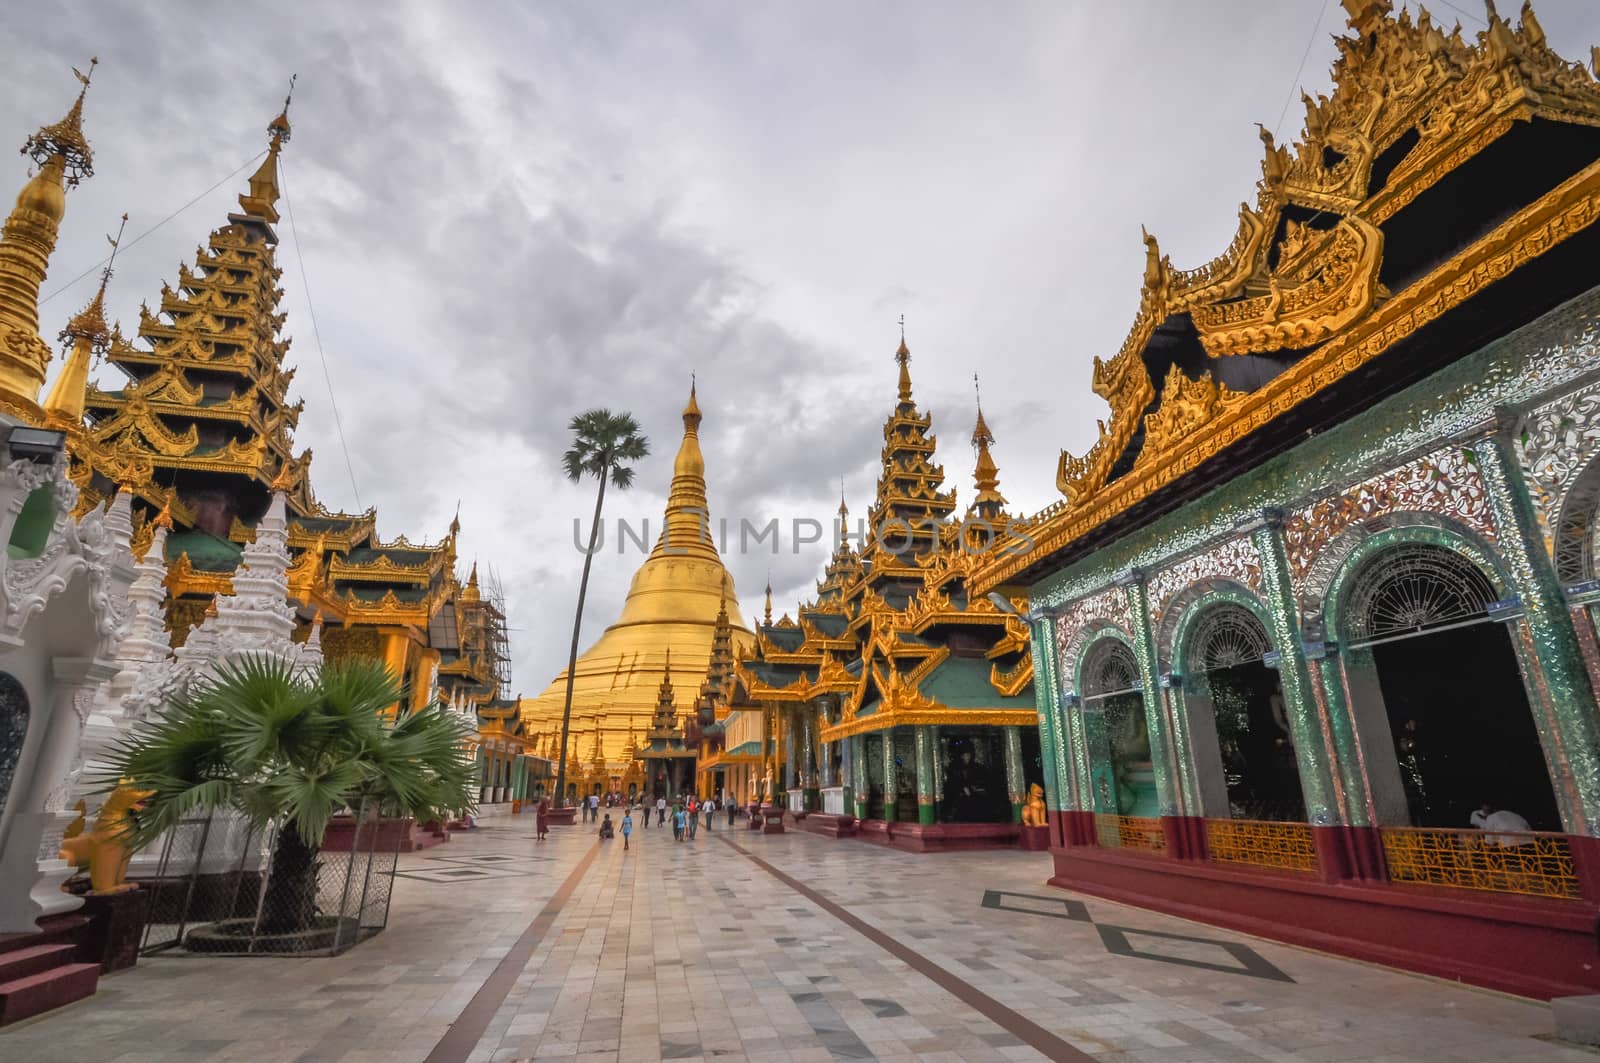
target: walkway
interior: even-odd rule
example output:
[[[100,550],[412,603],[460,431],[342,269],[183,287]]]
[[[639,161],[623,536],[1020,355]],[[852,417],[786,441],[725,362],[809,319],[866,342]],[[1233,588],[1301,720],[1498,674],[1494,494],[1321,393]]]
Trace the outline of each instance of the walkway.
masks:
[[[158,957],[103,980],[97,997],[0,1032],[0,1057],[10,1062],[90,1058],[111,1063],[473,1061],[532,1059],[777,1061],[1086,1059],[1120,1061],[1595,1061],[1595,1055],[1542,1040],[1551,1025],[1544,1006],[1315,954],[1044,887],[1049,861],[1039,855],[979,853],[918,856],[801,834],[701,831],[695,843],[674,844],[669,830],[637,831],[631,853],[572,828],[536,844],[529,819],[502,820],[403,860],[389,930],[339,958],[308,960]]]

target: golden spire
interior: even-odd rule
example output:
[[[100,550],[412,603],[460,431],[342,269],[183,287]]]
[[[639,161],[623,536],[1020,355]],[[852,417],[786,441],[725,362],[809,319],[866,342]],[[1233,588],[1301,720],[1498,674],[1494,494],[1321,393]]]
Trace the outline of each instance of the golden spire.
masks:
[[[163,503],[161,509],[153,519],[153,526],[157,528],[165,528],[170,530],[173,526],[173,519],[171,513],[171,498],[170,493]]]
[[[290,105],[296,74],[291,77],[289,94],[285,99],[282,111],[268,125],[269,146],[266,157],[249,180],[249,191],[238,198],[243,214],[273,223],[280,219],[275,205],[280,196],[278,173],[278,159],[282,146],[291,139],[291,129],[287,114]]]
[[[674,462],[672,479],[662,532],[651,556],[688,556],[720,562],[712,540],[706,491],[705,464],[698,440],[698,430],[703,418],[697,402],[696,387],[692,379],[690,396],[682,414],[684,435]]]
[[[286,460],[282,462],[276,475],[269,485],[269,489],[273,492],[289,493],[293,485],[290,467],[290,462]]]
[[[905,337],[903,313],[899,321],[901,333],[900,344],[895,355],[895,359],[899,365],[899,401],[904,405],[912,402],[912,386],[909,370],[910,352]]]
[[[765,590],[764,626],[771,626],[772,622],[772,588],[769,577]]]
[[[991,518],[999,514],[1006,502],[998,490],[998,469],[988,447],[996,441],[982,414],[978,377],[975,372],[974,377],[975,395],[977,402],[977,416],[972,438],[972,443],[977,453],[974,475],[977,491],[973,508],[980,516]]]
[[[107,237],[113,251],[103,270],[98,289],[88,304],[70,320],[57,339],[70,345],[66,361],[43,404],[48,423],[67,429],[82,427],[89,374],[93,358],[104,353],[111,343],[111,332],[104,319],[104,295],[113,272],[114,258],[129,216],[124,212],[116,238]]]
[[[478,579],[477,564],[475,560],[470,571],[468,582],[460,599],[465,602],[476,602],[482,599]]]
[[[845,498],[844,478],[841,476],[841,486],[840,502],[837,512],[839,527],[839,551],[842,552],[848,547],[848,509]]]
[[[92,154],[82,132],[82,108],[90,77],[73,69],[82,86],[66,118],[38,130],[21,149],[40,167],[22,189],[0,235],[0,403],[36,415],[36,402],[52,352],[38,331],[38,298],[65,209],[65,189],[92,175]],[[97,58],[90,63],[90,74],[98,62]]]

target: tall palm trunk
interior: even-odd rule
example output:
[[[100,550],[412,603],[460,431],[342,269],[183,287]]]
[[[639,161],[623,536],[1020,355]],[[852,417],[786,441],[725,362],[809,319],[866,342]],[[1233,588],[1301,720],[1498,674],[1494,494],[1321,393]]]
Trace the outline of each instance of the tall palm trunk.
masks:
[[[556,807],[567,807],[566,784],[567,755],[576,666],[586,589],[596,545],[607,478],[608,468],[599,475],[599,485],[590,535],[581,577],[569,657],[565,693],[557,783]]]

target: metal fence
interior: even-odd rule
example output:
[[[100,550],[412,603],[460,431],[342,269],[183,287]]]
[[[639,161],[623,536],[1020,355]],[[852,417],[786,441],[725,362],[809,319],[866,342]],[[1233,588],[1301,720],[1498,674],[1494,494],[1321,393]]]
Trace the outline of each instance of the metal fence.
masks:
[[[336,818],[318,847],[306,848],[293,829],[278,824],[264,832],[250,830],[241,845],[235,837],[221,843],[223,814],[181,822],[165,841],[157,880],[143,884],[150,898],[142,954],[176,948],[209,955],[335,955],[386,928],[394,875],[405,832],[393,829],[393,822],[366,815]],[[219,870],[217,856],[222,844],[230,850],[231,865]]]

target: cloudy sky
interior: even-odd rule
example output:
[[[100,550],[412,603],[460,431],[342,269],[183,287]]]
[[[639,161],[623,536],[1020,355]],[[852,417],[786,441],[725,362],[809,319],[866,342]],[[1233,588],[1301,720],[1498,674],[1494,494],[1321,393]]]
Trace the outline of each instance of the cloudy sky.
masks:
[[[314,490],[329,508],[379,507],[379,534],[438,539],[460,499],[464,554],[499,572],[513,619],[517,688],[534,695],[564,663],[580,562],[572,526],[592,509],[592,485],[570,486],[558,470],[570,416],[595,405],[634,413],[655,445],[632,493],[607,498],[610,517],[659,523],[691,371],[698,376],[713,517],[830,519],[842,479],[853,512],[863,514],[875,483],[883,420],[893,402],[899,315],[905,315],[918,401],[933,413],[947,475],[970,501],[974,372],[979,373],[1005,492],[1017,512],[1051,503],[1058,451],[1083,451],[1106,407],[1087,387],[1091,359],[1118,347],[1136,309],[1146,223],[1181,269],[1220,253],[1260,170],[1256,121],[1292,137],[1303,117],[1291,87],[1324,88],[1343,14],[1336,0],[1046,0],[990,5],[928,1],[386,4],[22,3],[0,10],[0,145],[59,117],[78,88],[68,67],[101,57],[85,113],[98,173],[72,194],[41,311],[48,337],[92,294],[94,268],[123,210],[132,216],[109,303],[127,324],[233,206],[271,119],[298,73],[284,178],[294,223],[279,226],[296,392],[307,400],[297,442],[315,449]],[[812,590],[827,544],[795,546],[786,532],[782,545],[728,558],[750,614],[769,574],[784,608]],[[1591,0],[1539,0],[1537,11],[1555,47],[1574,59],[1600,41],[1600,5]],[[640,554],[609,549],[595,563],[584,644],[615,615]],[[1482,28],[1480,0],[1434,5],[1442,20]],[[27,163],[14,154],[0,178],[21,187]]]

